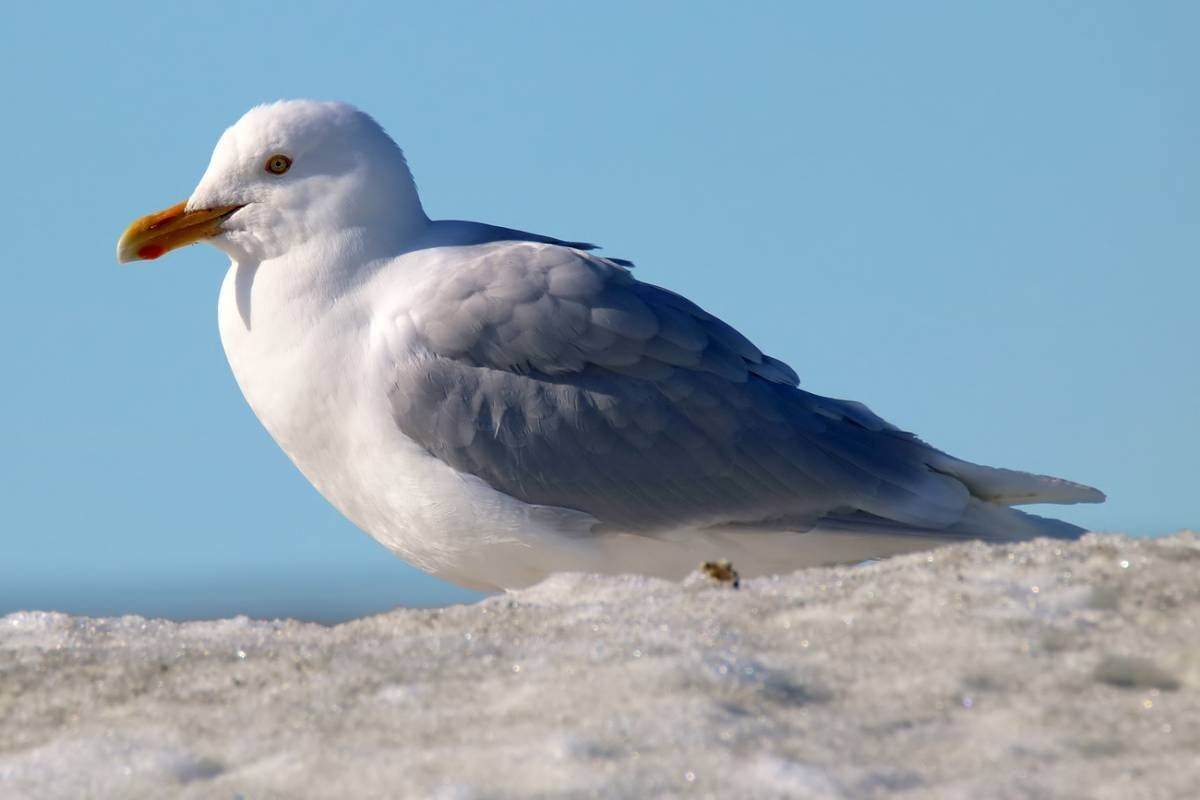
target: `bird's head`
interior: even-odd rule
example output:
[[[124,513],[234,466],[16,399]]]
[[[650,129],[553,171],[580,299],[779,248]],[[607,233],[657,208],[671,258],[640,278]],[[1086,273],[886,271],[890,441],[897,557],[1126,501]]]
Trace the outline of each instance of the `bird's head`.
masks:
[[[190,197],[184,202],[134,221],[121,237],[116,251],[119,262],[154,259],[176,248],[201,241],[208,241],[238,260],[260,261],[278,257],[297,245],[319,236],[340,235],[352,237],[365,229],[372,229],[371,240],[379,245],[401,237],[427,221],[401,150],[371,117],[347,104],[293,99],[255,107],[224,132],[214,150],[208,168]]]

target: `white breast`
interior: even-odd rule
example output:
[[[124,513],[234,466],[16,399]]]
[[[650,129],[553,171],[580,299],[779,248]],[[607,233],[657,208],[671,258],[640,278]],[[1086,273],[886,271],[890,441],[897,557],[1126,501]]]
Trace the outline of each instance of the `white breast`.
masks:
[[[378,285],[342,286],[334,298],[325,286],[308,288],[291,279],[284,263],[264,262],[256,267],[231,265],[223,283],[218,304],[218,321],[223,347],[239,388],[265,428],[316,489],[350,520],[406,560],[431,573],[480,588],[525,585],[549,571],[526,563],[532,539],[557,538],[553,516],[529,507],[440,462],[401,433],[392,420],[388,398],[390,364],[404,352],[403,327],[397,324],[397,298]]]

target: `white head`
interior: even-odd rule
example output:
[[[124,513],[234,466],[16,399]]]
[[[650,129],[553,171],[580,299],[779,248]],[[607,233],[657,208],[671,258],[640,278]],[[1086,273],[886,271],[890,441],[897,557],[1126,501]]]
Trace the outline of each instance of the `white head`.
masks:
[[[401,150],[370,116],[344,103],[293,100],[254,107],[220,137],[208,167],[188,201],[133,222],[118,244],[118,260],[154,259],[172,249],[201,240],[209,241],[239,261],[261,261],[281,256],[316,237],[372,242],[374,247],[398,245],[428,223]]]

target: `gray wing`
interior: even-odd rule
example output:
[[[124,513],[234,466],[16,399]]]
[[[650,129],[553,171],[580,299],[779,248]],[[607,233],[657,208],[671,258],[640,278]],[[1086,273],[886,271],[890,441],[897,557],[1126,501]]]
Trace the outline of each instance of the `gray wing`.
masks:
[[[826,515],[865,513],[919,528],[943,528],[959,519],[970,494],[962,482],[929,468],[930,459],[944,455],[880,419],[860,404],[825,398],[800,390],[793,370],[764,354],[734,329],[677,294],[639,281],[615,263],[561,246],[500,242],[468,249],[473,256],[420,287],[407,315],[418,344],[415,354],[400,361],[390,400],[401,431],[443,461],[522,501],[584,511],[614,530],[645,531],[737,524],[804,526]]]

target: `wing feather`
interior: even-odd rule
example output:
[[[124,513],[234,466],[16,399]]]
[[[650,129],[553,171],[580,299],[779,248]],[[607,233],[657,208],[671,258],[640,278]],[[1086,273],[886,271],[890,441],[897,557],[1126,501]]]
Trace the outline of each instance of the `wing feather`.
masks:
[[[731,524],[798,526],[834,514],[846,519],[859,512],[917,528],[940,529],[959,521],[971,497],[966,484],[945,468],[947,456],[882,420],[861,404],[825,398],[800,390],[794,370],[764,354],[740,333],[680,295],[636,280],[618,264],[568,247],[534,242],[496,242],[469,247],[470,256],[447,273],[415,286],[402,325],[410,326],[416,345],[393,357],[398,369],[390,397],[395,420],[403,432],[446,463],[528,503],[584,511],[609,528],[643,532]],[[972,473],[973,484],[988,483]]]

